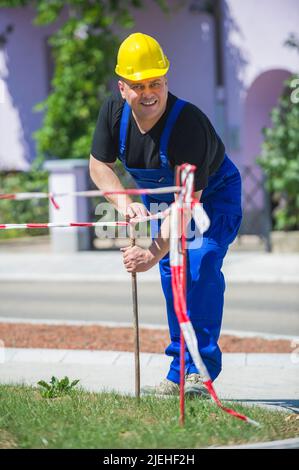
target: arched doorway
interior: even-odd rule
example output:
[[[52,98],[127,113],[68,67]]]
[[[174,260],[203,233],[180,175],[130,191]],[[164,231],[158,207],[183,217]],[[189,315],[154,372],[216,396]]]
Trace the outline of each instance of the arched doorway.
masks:
[[[266,240],[267,249],[270,250],[270,242],[269,233],[271,226],[269,202],[265,193],[264,176],[261,169],[256,162],[256,158],[260,155],[263,138],[262,128],[271,126],[271,120],[270,115],[271,111],[278,103],[279,98],[283,92],[284,82],[290,77],[291,72],[280,69],[274,69],[262,73],[256,78],[249,88],[246,96],[244,112],[244,140],[243,163],[242,173],[243,177],[243,206],[244,218],[240,233],[257,234]]]
[[[270,113],[272,109],[277,103],[279,98],[282,93],[285,81],[290,77],[291,73],[287,70],[275,69],[263,73],[256,78],[248,90],[245,102],[245,121],[244,144],[244,165],[255,165],[256,156],[260,154],[261,146],[263,141],[262,128],[267,127],[271,125]]]

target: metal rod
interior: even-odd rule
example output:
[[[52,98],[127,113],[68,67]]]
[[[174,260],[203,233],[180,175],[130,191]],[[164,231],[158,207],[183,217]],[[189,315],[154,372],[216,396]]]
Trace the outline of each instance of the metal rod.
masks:
[[[135,369],[135,395],[138,400],[140,399],[140,359],[139,336],[138,310],[137,284],[137,277],[136,273],[132,273],[131,276],[132,293],[133,313],[134,338],[134,347]],[[135,246],[135,233],[134,226],[130,223],[130,237],[131,247]]]

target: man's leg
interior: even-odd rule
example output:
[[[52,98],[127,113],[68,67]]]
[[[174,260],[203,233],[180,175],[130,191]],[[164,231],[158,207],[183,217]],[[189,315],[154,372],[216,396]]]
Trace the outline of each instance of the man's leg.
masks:
[[[227,251],[227,246],[220,246],[212,239],[204,237],[202,246],[200,250],[189,252],[189,264],[193,264],[192,271],[194,274],[194,264],[197,268],[197,276],[192,277],[188,284],[187,295],[187,305],[188,315],[195,331],[201,356],[207,368],[212,380],[215,380],[221,371],[222,363],[222,356],[218,343],[222,322],[224,299],[225,283],[223,274],[221,270],[224,257]],[[191,355],[187,351],[186,360],[186,374],[200,373],[195,366]]]
[[[165,297],[168,322],[171,344],[166,348],[165,353],[170,356],[173,356],[173,360],[170,366],[170,370],[167,376],[167,379],[179,384],[180,354],[180,329],[178,321],[175,312],[173,301],[173,297],[171,279],[171,271],[169,263],[169,252],[164,258],[160,260],[159,264],[161,280],[162,289]]]
[[[197,280],[192,280],[189,268],[188,270],[187,301],[188,313],[196,334],[199,346],[199,350],[213,381],[221,371],[221,353],[217,343],[219,337],[221,325],[223,308],[223,301],[225,285],[221,268],[226,249],[217,247],[215,244],[209,242],[209,239],[204,238],[201,249],[191,255],[191,261],[198,263],[198,270],[199,274]],[[166,354],[173,357],[167,379],[179,384],[180,376],[180,330],[173,304],[173,298],[171,288],[171,277],[165,274],[165,266],[163,266],[164,273],[161,277],[163,291],[166,299],[167,312],[171,343],[166,349]],[[186,351],[186,374],[198,372],[188,351]]]
[[[213,381],[218,376],[221,370],[221,352],[217,343],[219,338],[222,320],[225,284],[223,275],[221,271],[223,260],[227,252],[228,246],[234,239],[238,231],[241,220],[241,216],[217,214],[212,217],[210,213],[211,221],[211,226],[202,241],[201,248],[188,249],[187,280],[187,303],[188,313],[196,333],[200,352]],[[171,343],[164,352],[173,358],[167,378],[175,383],[179,383],[180,357],[180,330],[174,309],[169,262],[168,254],[160,263],[161,282],[166,301]],[[198,372],[188,351],[186,351],[186,374],[198,373]]]

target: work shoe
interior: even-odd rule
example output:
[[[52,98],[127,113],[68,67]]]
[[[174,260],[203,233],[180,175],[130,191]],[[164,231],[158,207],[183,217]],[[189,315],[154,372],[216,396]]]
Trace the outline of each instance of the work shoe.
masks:
[[[185,396],[190,397],[194,397],[209,398],[209,394],[206,388],[203,384],[203,381],[200,375],[201,374],[193,373],[191,374],[187,374],[185,378],[185,383],[184,390]],[[180,392],[180,388],[179,384],[173,382],[165,378],[159,385],[155,386],[148,386],[142,387],[141,392],[144,394],[160,396],[178,396]]]
[[[193,373],[191,374],[187,374],[185,378],[185,386],[184,388],[185,396],[198,396],[204,398],[208,398],[209,394],[206,388],[203,383],[203,381],[199,373]]]
[[[165,378],[159,385],[155,386],[146,386],[141,388],[141,392],[145,394],[151,395],[162,396],[177,396],[179,395],[179,391],[180,389],[179,384],[173,382]]]

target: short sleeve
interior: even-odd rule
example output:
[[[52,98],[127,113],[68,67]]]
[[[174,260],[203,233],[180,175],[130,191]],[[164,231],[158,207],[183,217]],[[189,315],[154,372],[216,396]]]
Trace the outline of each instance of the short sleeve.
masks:
[[[180,165],[183,163],[189,163],[196,166],[194,186],[195,191],[202,190],[208,186],[209,171],[210,165],[215,153],[215,137],[212,135],[207,122],[205,121],[203,113],[193,105],[188,103],[182,111],[176,123],[169,142],[169,157],[171,162],[175,165]]]
[[[107,163],[113,163],[117,159],[118,155],[118,141],[113,132],[114,127],[115,129],[115,124],[113,120],[115,104],[112,97],[108,97],[104,102],[99,112],[98,118],[96,124],[92,142],[91,153],[93,157],[102,162]]]

